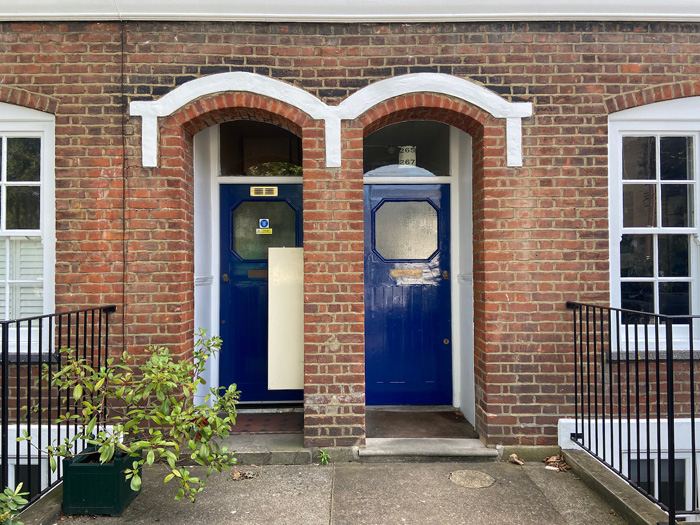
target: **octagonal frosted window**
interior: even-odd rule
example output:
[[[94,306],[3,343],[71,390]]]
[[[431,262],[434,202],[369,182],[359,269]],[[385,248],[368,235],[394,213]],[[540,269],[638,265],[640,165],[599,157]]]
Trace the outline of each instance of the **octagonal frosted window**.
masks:
[[[428,260],[438,249],[438,221],[437,210],[427,201],[386,201],[376,209],[374,225],[375,231],[375,250],[384,260]]]
[[[268,260],[268,247],[296,247],[296,211],[285,201],[244,201],[232,213],[233,234],[232,250],[245,260]],[[262,226],[268,226],[261,229],[261,220],[268,221]]]

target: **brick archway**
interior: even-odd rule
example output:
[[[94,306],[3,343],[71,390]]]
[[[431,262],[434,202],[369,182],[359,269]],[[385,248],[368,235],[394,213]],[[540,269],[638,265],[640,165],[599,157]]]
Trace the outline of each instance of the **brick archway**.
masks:
[[[187,357],[191,356],[194,319],[194,135],[218,123],[234,120],[250,120],[270,123],[288,130],[301,137],[310,153],[303,167],[311,174],[315,168],[313,150],[315,142],[322,148],[322,133],[314,133],[316,122],[298,109],[273,99],[248,93],[223,92],[202,97],[183,106],[169,116],[161,118],[159,123],[160,157],[159,168],[135,168],[130,171],[128,220],[129,242],[129,273],[134,284],[127,283],[127,294],[131,299],[126,321],[131,328],[130,343],[139,348],[152,342],[169,346],[174,353]],[[151,294],[145,294],[144,289],[152,290]]]
[[[486,111],[461,99],[434,93],[416,93],[394,97],[374,106],[356,119],[346,125],[344,149],[351,151],[362,151],[364,137],[388,125],[411,120],[426,120],[442,122],[463,131],[472,137],[472,205],[474,288],[474,358],[475,425],[481,437],[488,440],[490,435],[497,435],[500,429],[499,422],[490,416],[498,409],[493,406],[498,400],[492,401],[493,391],[489,386],[488,370],[490,361],[498,357],[491,354],[497,335],[492,333],[487,328],[490,312],[493,306],[492,299],[494,288],[490,274],[502,255],[492,250],[493,240],[499,233],[494,231],[492,218],[497,211],[496,196],[499,187],[506,186],[514,171],[506,167],[507,147],[506,121],[494,117]],[[358,179],[362,174],[362,166],[360,162],[347,165],[356,169]]]
[[[688,81],[654,86],[635,91],[625,93],[611,97],[605,100],[605,106],[609,114],[639,106],[674,99],[700,95],[700,81],[696,80],[690,80]]]
[[[20,88],[4,85],[0,85],[0,102],[2,102],[37,110],[55,115],[59,105],[58,99],[45,95],[31,92]]]

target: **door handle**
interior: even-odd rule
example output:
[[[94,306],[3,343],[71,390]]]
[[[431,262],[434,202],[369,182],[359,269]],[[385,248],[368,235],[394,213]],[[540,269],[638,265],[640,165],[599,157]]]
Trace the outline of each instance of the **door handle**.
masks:
[[[227,274],[225,272],[222,277],[222,281],[225,283],[229,282],[229,278]]]

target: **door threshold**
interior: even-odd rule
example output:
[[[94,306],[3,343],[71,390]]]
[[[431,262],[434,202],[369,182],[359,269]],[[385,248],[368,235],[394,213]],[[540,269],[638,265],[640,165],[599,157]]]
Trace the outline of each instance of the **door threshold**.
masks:
[[[450,405],[370,405],[365,407],[368,412],[373,410],[377,411],[406,412],[429,412],[460,411],[460,409]]]

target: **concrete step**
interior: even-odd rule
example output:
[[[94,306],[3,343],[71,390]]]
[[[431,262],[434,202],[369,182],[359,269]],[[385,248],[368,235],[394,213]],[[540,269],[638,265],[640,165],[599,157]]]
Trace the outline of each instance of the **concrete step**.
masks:
[[[303,448],[303,434],[237,434],[229,436],[223,443],[229,450],[234,452],[239,464],[248,465],[296,465],[309,464],[313,463],[312,449]]]
[[[479,439],[433,438],[367,438],[366,447],[358,449],[359,460],[365,462],[436,461],[473,461],[497,460],[499,455],[496,449],[486,447]]]
[[[333,462],[359,461],[364,462],[470,461],[498,460],[499,455],[496,449],[486,447],[479,439],[437,438],[367,438],[365,447],[356,447],[352,449],[327,449]],[[302,434],[238,434],[230,436],[223,444],[234,452],[239,464],[246,465],[296,465],[309,464],[317,462],[318,449],[304,448]]]

